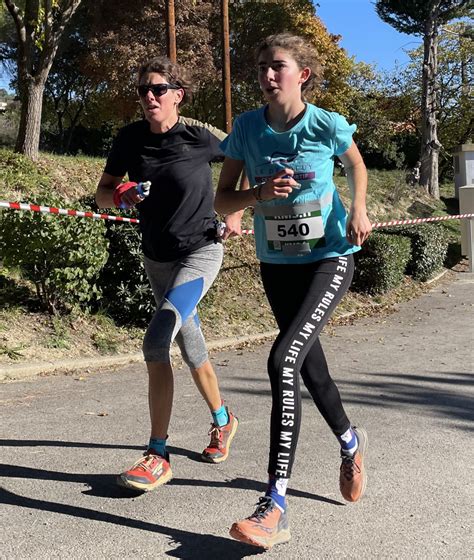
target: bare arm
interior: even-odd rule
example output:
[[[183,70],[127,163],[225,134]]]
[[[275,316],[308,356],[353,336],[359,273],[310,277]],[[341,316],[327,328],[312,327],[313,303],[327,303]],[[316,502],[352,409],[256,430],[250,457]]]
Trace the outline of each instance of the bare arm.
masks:
[[[115,206],[113,199],[114,189],[122,182],[122,178],[103,173],[98,184],[95,196],[96,202],[99,208],[114,208]]]
[[[226,215],[224,219],[226,226],[223,236],[224,241],[225,240],[230,237],[236,236],[240,236],[242,233],[241,223],[242,219],[245,209],[242,209]],[[248,190],[250,187],[249,182],[244,169],[241,176],[239,190],[241,191]]]
[[[241,190],[236,190],[236,186],[244,167],[244,162],[240,160],[236,160],[226,157],[220,175],[215,200],[215,207],[217,212],[224,214],[231,214],[236,212],[243,211],[247,207],[255,204],[256,200],[249,188]],[[242,187],[242,181],[240,186]]]
[[[366,200],[368,178],[367,177],[367,171],[364,162],[356,144],[353,142],[347,151],[339,157],[342,162],[347,173],[347,178],[352,196],[352,202],[349,217],[347,223],[347,230],[346,235],[349,242],[355,245],[362,245],[370,234],[372,227],[367,215]]]

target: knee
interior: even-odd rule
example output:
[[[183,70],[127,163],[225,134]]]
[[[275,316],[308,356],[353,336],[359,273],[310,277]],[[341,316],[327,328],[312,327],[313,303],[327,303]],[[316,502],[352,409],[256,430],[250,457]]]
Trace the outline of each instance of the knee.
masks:
[[[267,368],[270,379],[277,377],[280,377],[283,373],[285,365],[284,357],[284,353],[282,349],[278,345],[274,345],[271,350],[267,362]]]
[[[195,370],[202,368],[206,362],[208,362],[209,358],[206,350],[200,352],[194,352],[191,354],[184,352],[182,354],[183,359],[189,368]]]
[[[177,323],[176,314],[169,310],[161,309],[156,312],[147,328],[144,338],[142,348],[145,361],[170,363],[170,350],[173,339],[175,335],[175,331],[178,327]]]
[[[184,361],[190,369],[197,369],[202,367],[208,360],[208,356],[207,349],[205,344],[204,339],[196,341],[195,339],[191,344],[189,340],[183,340],[181,344],[179,344],[182,357]]]
[[[170,363],[171,361],[170,355],[171,341],[171,337],[164,337],[159,335],[151,323],[144,336],[142,347],[142,351],[146,362],[153,362]]]
[[[157,362],[171,364],[170,350],[170,346],[162,347],[158,346],[150,335],[146,333],[143,341],[142,350],[145,362]]]
[[[208,359],[208,353],[204,337],[200,325],[198,314],[196,313],[191,318],[190,316],[177,335],[176,340],[181,352],[184,362],[192,369],[199,369]]]

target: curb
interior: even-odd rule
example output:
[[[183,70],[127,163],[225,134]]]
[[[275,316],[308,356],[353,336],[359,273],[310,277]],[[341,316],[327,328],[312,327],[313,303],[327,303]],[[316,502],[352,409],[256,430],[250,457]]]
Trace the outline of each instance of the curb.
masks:
[[[6,367],[0,367],[0,382],[25,380],[43,374],[68,371],[77,371],[90,368],[106,368],[116,366],[120,366],[139,362],[143,362],[143,355],[140,351],[132,354],[124,354],[113,356],[92,356],[80,359],[66,359],[53,362],[42,362],[34,364],[25,364],[13,365]],[[233,347],[250,342],[262,342],[277,335],[279,331],[275,330],[264,333],[238,337],[231,337],[207,342],[207,349],[210,351]],[[180,357],[179,348],[173,348],[171,352],[172,357]]]

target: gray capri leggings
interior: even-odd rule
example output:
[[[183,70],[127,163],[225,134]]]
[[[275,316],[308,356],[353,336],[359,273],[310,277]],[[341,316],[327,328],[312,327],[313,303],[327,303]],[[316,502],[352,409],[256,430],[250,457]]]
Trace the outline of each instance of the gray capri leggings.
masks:
[[[200,325],[196,307],[213,283],[221,266],[223,257],[223,245],[219,242],[203,247],[184,257],[172,262],[158,262],[144,257],[145,269],[158,307],[147,329],[143,343],[143,354],[146,362],[170,363],[170,348],[175,337],[184,360],[190,368],[197,368],[203,365],[208,359],[207,349]]]

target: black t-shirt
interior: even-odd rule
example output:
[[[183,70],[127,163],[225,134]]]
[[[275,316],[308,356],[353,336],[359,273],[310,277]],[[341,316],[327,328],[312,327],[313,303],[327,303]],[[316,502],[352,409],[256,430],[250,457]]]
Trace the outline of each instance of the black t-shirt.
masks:
[[[219,147],[220,140],[202,126],[192,126],[179,122],[167,132],[160,134],[151,133],[148,121],[142,120],[122,128],[115,139],[105,167],[105,172],[113,176],[122,177],[128,173],[129,179],[135,182],[151,181],[150,195],[137,205],[144,253],[150,259],[163,262],[174,260],[208,244],[215,242],[215,214],[213,206],[214,198],[210,162],[223,159],[224,155]]]

